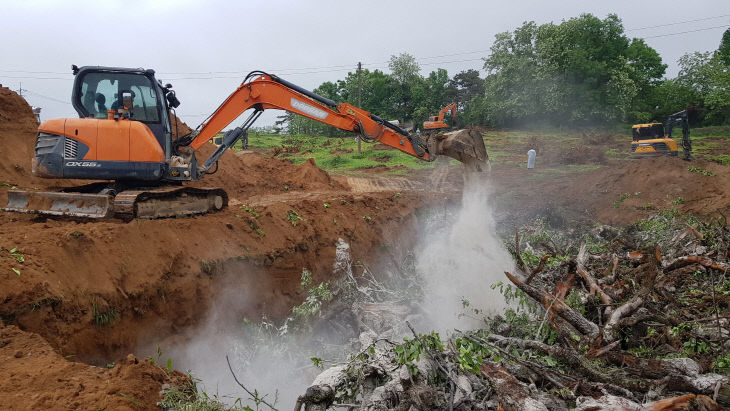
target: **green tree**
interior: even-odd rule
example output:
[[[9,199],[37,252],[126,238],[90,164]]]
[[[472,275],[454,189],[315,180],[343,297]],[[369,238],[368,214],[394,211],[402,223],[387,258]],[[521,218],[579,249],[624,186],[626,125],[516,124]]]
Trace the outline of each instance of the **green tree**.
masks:
[[[730,68],[726,66],[722,58],[722,53],[718,52],[697,52],[686,54],[679,59],[680,71],[676,80],[678,84],[695,92],[699,101],[697,105],[704,109],[704,121],[708,124],[725,124],[730,122]]]
[[[416,106],[413,117],[417,122],[421,122],[427,120],[430,115],[434,115],[443,107],[449,103],[447,100],[447,86],[450,80],[446,69],[437,69],[436,71],[432,71],[427,78],[422,81],[420,86],[416,87],[413,94],[413,98]]]
[[[621,21],[615,14],[602,19],[586,13],[558,24],[550,23],[538,26],[533,22],[527,22],[513,32],[499,33],[484,66],[488,73],[485,83],[486,108],[491,112],[490,116],[495,123],[507,125],[520,123],[581,124],[606,123],[625,119],[634,112],[643,95],[655,87],[666,69],[658,54],[641,40],[626,38]]]
[[[485,89],[484,79],[480,78],[477,70],[470,69],[458,73],[447,83],[446,98],[448,100],[457,102],[462,107],[473,98],[479,96],[483,96]]]
[[[420,67],[414,57],[407,53],[402,53],[398,56],[392,55],[388,64],[392,74],[391,74],[396,81],[402,84],[416,84],[420,78]]]
[[[723,34],[720,45],[717,52],[721,61],[727,66],[730,66],[730,29],[727,29]]]

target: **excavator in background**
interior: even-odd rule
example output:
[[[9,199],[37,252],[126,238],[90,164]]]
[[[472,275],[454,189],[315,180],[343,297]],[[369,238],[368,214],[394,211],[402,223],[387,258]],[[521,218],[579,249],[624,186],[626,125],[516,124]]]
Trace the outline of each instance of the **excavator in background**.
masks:
[[[631,156],[636,158],[641,157],[653,157],[665,155],[678,156],[678,145],[672,136],[674,127],[678,125],[682,126],[682,145],[684,156],[684,160],[688,161],[692,159],[691,152],[691,144],[687,109],[673,114],[668,117],[665,123],[659,123],[637,124],[632,127],[632,137]]]
[[[444,121],[444,115],[449,111],[451,111],[452,117],[451,124],[455,124],[457,109],[457,104],[454,102],[440,110],[439,114],[436,116],[430,116],[428,121],[423,122],[423,126],[425,131],[437,131],[449,128],[449,126]]]
[[[357,134],[365,141],[383,143],[424,161],[433,161],[438,154],[458,159],[472,169],[481,170],[488,160],[482,137],[467,133],[446,138],[424,140],[373,114],[347,103],[337,103],[291,83],[275,75],[260,71],[249,72],[239,87],[193,132],[172,140],[171,110],[181,105],[170,85],[156,80],[154,70],[73,65],[75,78],[72,93],[72,104],[80,118],[64,118],[48,120],[39,125],[31,173],[42,178],[106,180],[56,192],[8,191],[7,211],[99,218],[115,215],[145,218],[173,217],[200,214],[223,209],[228,203],[227,193],[219,188],[204,189],[184,186],[184,182],[198,180],[217,171],[219,158],[240,139],[246,147],[248,129],[266,109],[285,110]],[[248,109],[250,113],[241,125],[225,132],[220,146],[200,165],[195,152]]]

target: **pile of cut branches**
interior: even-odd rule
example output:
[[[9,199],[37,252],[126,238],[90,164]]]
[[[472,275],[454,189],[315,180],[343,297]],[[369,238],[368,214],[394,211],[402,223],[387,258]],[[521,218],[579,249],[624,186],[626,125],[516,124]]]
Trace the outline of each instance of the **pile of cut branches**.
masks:
[[[522,227],[523,242],[517,234],[509,246],[517,266],[498,287],[511,305],[502,315],[486,319],[482,330],[455,331],[445,339],[436,333],[420,334],[409,325],[410,333],[400,343],[381,337],[376,330],[361,329],[361,351],[346,364],[325,370],[299,399],[296,409],[321,410],[334,406],[346,406],[362,409],[574,409],[578,410],[623,409],[669,410],[686,408],[712,410],[730,406],[730,232],[725,224],[703,223],[680,215],[661,214],[624,229],[603,226],[584,232],[547,232],[546,227]]]

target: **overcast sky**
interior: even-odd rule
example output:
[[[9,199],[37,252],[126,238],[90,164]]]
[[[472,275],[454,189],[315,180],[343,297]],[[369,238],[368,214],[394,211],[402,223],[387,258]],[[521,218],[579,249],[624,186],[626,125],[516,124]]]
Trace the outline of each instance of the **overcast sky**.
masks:
[[[62,1],[40,0],[0,0],[0,83],[15,90],[22,86],[30,105],[43,107],[42,119],[77,116],[70,103],[72,80],[70,64],[153,68],[159,78],[172,83],[182,103],[177,114],[191,126],[197,125],[236,88],[246,73],[255,69],[271,72],[311,90],[325,81],[341,79],[361,61],[365,68],[387,70],[387,62],[391,55],[407,52],[418,59],[424,75],[438,67],[447,69],[450,76],[463,70],[481,68],[496,33],[513,30],[525,21],[556,22],[588,12],[603,18],[610,13],[616,13],[622,20],[629,36],[645,38],[669,66],[667,76],[677,75],[677,58],[688,52],[716,50],[724,28],[730,26],[730,0],[599,0],[421,1],[352,1],[332,0],[290,1],[118,0]],[[271,124],[276,114],[266,114],[257,125]]]

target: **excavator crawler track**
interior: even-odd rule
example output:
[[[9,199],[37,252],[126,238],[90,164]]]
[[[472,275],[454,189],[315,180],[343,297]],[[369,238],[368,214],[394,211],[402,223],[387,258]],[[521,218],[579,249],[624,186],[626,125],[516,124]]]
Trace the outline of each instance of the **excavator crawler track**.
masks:
[[[38,192],[14,190],[8,192],[8,204],[4,209],[9,211],[47,215],[93,218],[101,218],[114,216],[143,218],[148,219],[189,216],[222,210],[227,206],[228,198],[225,190],[187,187],[162,187],[158,188],[125,190],[115,195],[72,192]]]
[[[184,187],[167,187],[150,190],[129,190],[119,193],[114,199],[114,209],[116,214],[124,214],[147,219],[188,216],[222,210],[227,206],[228,200],[226,192],[221,189],[207,189]]]

